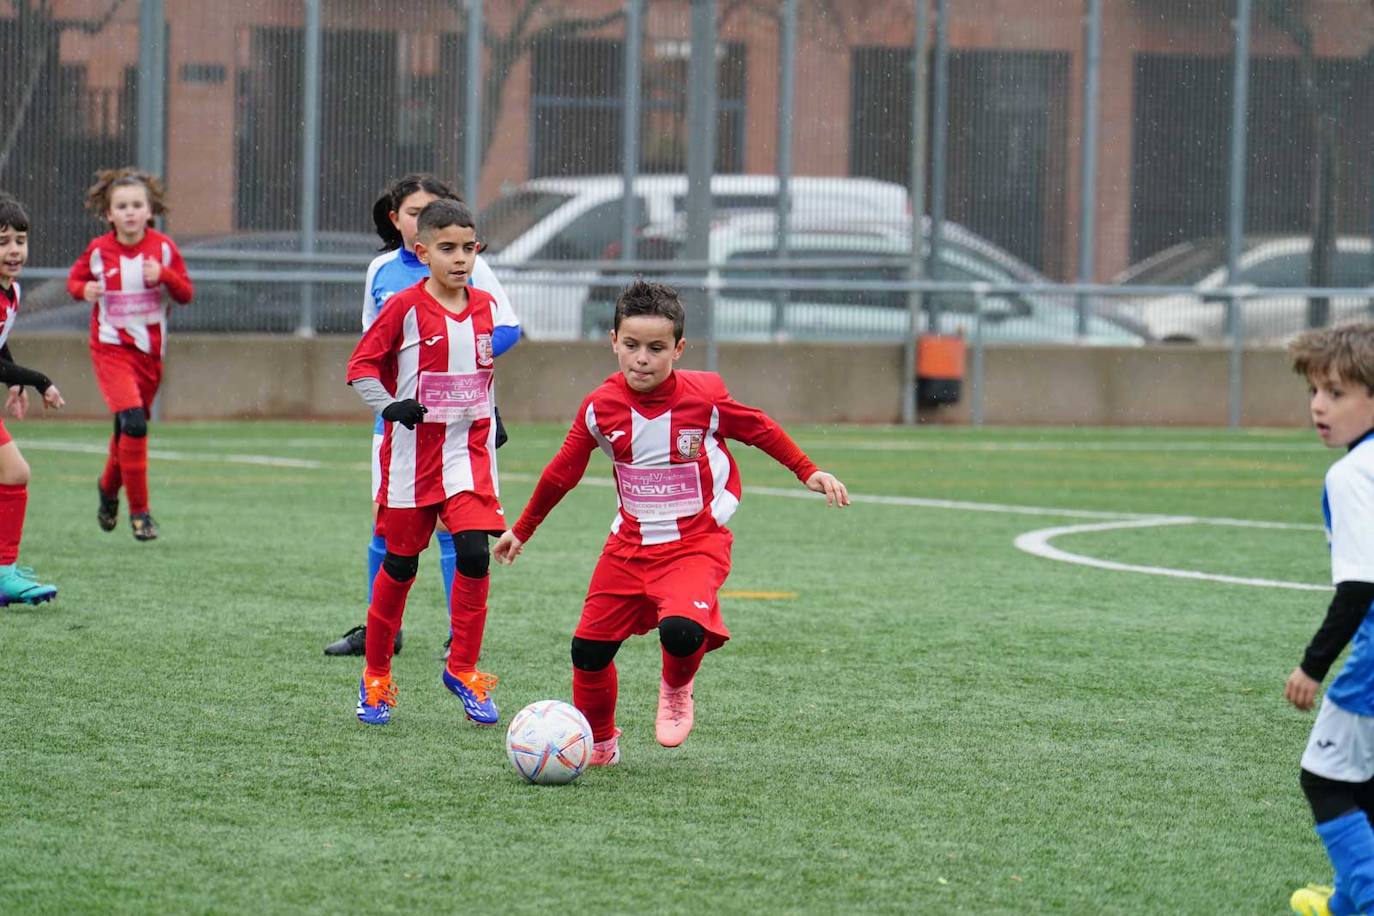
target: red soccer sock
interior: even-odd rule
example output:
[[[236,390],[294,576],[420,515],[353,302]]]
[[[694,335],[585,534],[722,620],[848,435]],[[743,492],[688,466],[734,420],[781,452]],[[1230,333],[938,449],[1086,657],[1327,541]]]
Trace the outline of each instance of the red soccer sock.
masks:
[[[488,607],[490,577],[472,578],[456,573],[453,580],[450,604],[451,610],[451,639],[448,667],[449,672],[455,674],[475,670],[480,653]]]
[[[705,642],[691,655],[680,657],[669,654],[666,649],[662,649],[662,674],[664,682],[671,688],[679,688],[691,682],[700,667],[706,651]]]
[[[0,485],[0,565],[10,565],[17,561],[27,503],[27,485]]]
[[[574,667],[572,681],[573,705],[585,715],[592,729],[593,740],[598,742],[610,739],[615,733],[615,721],[614,717],[618,694],[618,681],[616,668],[613,662],[600,671],[585,671]]]
[[[122,437],[112,434],[108,448],[107,461],[99,482],[100,489],[108,496],[116,496],[122,484],[122,478],[119,460],[119,442]]]
[[[414,580],[397,581],[384,568],[379,570],[373,582],[372,600],[367,613],[367,625],[365,643],[365,679],[386,678],[390,675],[395,636],[401,625],[407,595]]]
[[[148,512],[147,457],[147,438],[122,435],[118,441],[118,461],[128,499],[130,515]]]

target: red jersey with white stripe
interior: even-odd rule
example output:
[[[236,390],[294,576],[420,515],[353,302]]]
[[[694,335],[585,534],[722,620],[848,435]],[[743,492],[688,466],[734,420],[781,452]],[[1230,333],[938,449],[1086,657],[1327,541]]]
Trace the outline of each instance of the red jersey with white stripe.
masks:
[[[347,366],[347,382],[376,377],[397,400],[416,399],[429,409],[424,419],[411,430],[396,422],[386,421],[380,451],[381,480],[375,500],[384,507],[407,508],[437,504],[464,490],[499,497],[499,485],[495,457],[493,332],[496,303],[490,293],[467,286],[468,307],[460,314],[447,310],[425,290],[425,280],[392,296],[384,310],[358,343]]]
[[[178,304],[191,302],[193,288],[180,253],[169,237],[149,227],[140,242],[133,246],[122,245],[114,231],[93,239],[69,271],[67,287],[72,298],[83,299],[86,282],[103,281],[105,292],[92,308],[90,343],[130,347],[159,358],[165,355],[167,311],[163,287]],[[158,284],[150,288],[144,282],[143,269],[145,258],[158,262],[161,271]]]
[[[544,517],[583,476],[592,451],[599,447],[613,462],[619,509],[610,531],[626,546],[656,545],[723,530],[739,504],[742,491],[738,468],[724,441],[729,438],[760,448],[805,481],[818,469],[776,422],[761,410],[735,402],[716,373],[677,370],[652,392],[640,393],[630,387],[621,373],[614,374],[584,400],[562,447],[544,471],[533,495],[513,530],[520,541],[527,541]]]
[[[0,289],[0,348],[3,348],[13,327],[21,299],[21,288],[17,281],[12,280],[8,290]]]

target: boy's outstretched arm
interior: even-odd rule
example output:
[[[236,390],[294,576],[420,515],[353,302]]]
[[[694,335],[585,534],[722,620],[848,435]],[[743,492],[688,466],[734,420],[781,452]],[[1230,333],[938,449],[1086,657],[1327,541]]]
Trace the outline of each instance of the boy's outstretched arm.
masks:
[[[1342,581],[1336,585],[1336,591],[1322,625],[1309,643],[1301,662],[1290,674],[1285,685],[1284,698],[1297,708],[1304,711],[1312,709],[1321,682],[1334,662],[1357,632],[1374,600],[1374,583],[1359,581]]]
[[[760,449],[780,464],[792,471],[808,489],[826,495],[827,506],[844,507],[851,504],[846,486],[833,475],[818,468],[778,423],[761,410],[742,404],[727,396],[716,403],[720,418],[720,430],[724,435]]]

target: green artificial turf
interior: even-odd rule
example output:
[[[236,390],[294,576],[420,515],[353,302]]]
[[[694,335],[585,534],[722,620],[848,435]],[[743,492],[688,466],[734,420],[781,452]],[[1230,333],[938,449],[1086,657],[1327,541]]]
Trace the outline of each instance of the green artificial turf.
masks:
[[[22,560],[62,590],[53,604],[0,610],[5,713],[0,718],[0,910],[7,912],[872,912],[1069,913],[1282,912],[1293,887],[1330,876],[1296,779],[1310,717],[1284,705],[1281,685],[1325,611],[1326,593],[1179,579],[1054,562],[1015,549],[1018,534],[1134,513],[1199,516],[1203,523],[1062,534],[1056,548],[1119,563],[1320,584],[1329,577],[1318,509],[1322,474],[1334,457],[1305,432],[794,427],[795,438],[859,498],[844,512],[828,510],[760,452],[736,446],[745,481],[728,589],[785,595],[723,600],[733,640],[708,657],[696,683],[697,727],[684,747],[664,750],[652,740],[659,653],[652,638],[629,640],[619,655],[623,763],[558,788],[526,786],[504,758],[504,722],[528,701],[570,697],[568,640],[615,504],[601,457],[511,567],[494,569],[483,667],[501,676],[502,727],[474,728],[438,681],[446,625],[434,550],[423,557],[394,671],[401,698],[389,727],[363,727],[353,716],[362,659],[323,657],[321,647],[363,619],[368,433],[365,425],[262,423],[153,425],[151,487],[161,540],[136,544],[126,525],[102,534],[93,519],[107,424],[11,423],[34,472]],[[501,456],[506,511],[514,519],[566,426],[515,424]],[[1211,525],[1212,517],[1294,523],[1285,530]]]

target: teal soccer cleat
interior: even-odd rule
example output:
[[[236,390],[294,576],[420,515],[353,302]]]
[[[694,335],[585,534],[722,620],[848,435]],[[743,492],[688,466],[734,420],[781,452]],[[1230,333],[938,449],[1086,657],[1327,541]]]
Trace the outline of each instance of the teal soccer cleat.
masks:
[[[0,566],[0,606],[16,603],[24,603],[35,605],[51,600],[56,597],[58,590],[54,585],[38,583],[31,568],[11,564]]]

